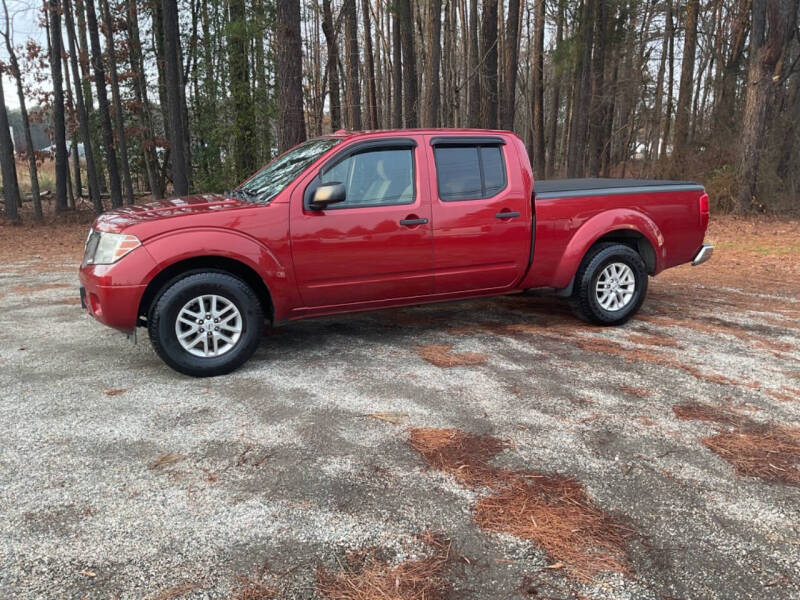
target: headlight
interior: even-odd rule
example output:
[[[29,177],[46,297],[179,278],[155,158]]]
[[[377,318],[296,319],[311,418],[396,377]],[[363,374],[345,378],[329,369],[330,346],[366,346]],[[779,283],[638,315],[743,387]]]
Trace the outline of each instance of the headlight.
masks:
[[[114,263],[141,245],[140,241],[134,235],[102,232],[92,230],[87,240],[84,257],[84,264],[102,265]]]

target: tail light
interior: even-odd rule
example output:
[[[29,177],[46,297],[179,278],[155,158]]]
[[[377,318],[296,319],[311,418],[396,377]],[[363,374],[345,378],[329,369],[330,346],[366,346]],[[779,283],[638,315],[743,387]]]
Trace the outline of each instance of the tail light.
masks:
[[[701,215],[709,215],[709,197],[707,193],[703,193],[699,199],[699,206]]]
[[[705,230],[708,226],[710,209],[709,204],[709,198],[708,194],[704,193],[699,197],[699,211],[701,227]]]

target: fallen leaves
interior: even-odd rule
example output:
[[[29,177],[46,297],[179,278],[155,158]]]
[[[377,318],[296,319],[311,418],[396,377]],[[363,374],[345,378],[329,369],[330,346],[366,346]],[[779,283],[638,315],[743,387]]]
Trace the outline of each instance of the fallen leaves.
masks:
[[[425,558],[407,560],[395,565],[378,558],[374,550],[367,552],[360,556],[351,556],[351,561],[358,564],[343,567],[341,571],[333,573],[325,569],[319,569],[317,573],[317,592],[329,600],[442,600],[448,586],[442,574],[450,556],[450,542],[443,537],[430,533],[425,533],[419,538],[431,553]]]
[[[800,428],[766,423],[758,423],[743,415],[725,407],[692,403],[673,406],[673,410],[678,418],[712,423],[730,429],[702,439],[701,443],[713,452],[731,464],[738,475],[760,478],[764,481],[800,487]]]
[[[185,459],[186,457],[180,454],[168,452],[168,453],[163,454],[147,465],[149,470],[155,470],[181,461]]]
[[[374,419],[397,425],[404,424],[408,418],[408,413],[402,412],[377,412],[375,413],[370,413],[368,416]]]
[[[479,353],[457,353],[453,351],[452,345],[428,345],[421,347],[418,351],[420,356],[426,361],[440,368],[450,368],[460,366],[472,366],[484,364],[487,359],[487,355]]]
[[[489,463],[507,444],[495,437],[475,435],[453,429],[415,428],[410,431],[409,443],[431,467],[454,476],[463,485],[470,488],[485,487],[492,491],[477,502],[474,515],[475,523],[488,530],[511,535],[533,542],[557,561],[550,567],[557,570],[560,563],[570,575],[580,580],[590,580],[597,573],[607,571],[629,573],[627,539],[633,535],[633,531],[621,525],[594,505],[579,482],[569,477],[499,468]]]

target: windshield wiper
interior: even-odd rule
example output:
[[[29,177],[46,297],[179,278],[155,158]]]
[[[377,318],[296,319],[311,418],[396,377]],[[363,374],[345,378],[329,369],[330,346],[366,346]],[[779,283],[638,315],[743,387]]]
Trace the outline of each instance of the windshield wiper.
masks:
[[[240,188],[226,192],[227,196],[239,199],[250,202],[256,201],[258,197],[257,193],[241,188]]]

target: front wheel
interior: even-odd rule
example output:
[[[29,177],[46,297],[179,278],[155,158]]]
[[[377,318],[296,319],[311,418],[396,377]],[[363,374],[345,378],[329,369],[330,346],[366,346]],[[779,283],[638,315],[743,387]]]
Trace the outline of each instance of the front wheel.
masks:
[[[148,318],[148,333],[156,353],[172,368],[189,376],[202,377],[226,374],[239,367],[253,355],[260,341],[264,322],[263,314],[258,297],[245,282],[229,274],[217,272],[189,274],[168,286],[155,302]]]
[[[648,276],[644,262],[639,254],[629,246],[612,243],[604,243],[593,247],[584,259],[577,271],[571,303],[576,313],[585,320],[602,325],[619,325],[624,323],[636,313],[645,299],[648,283]]]

